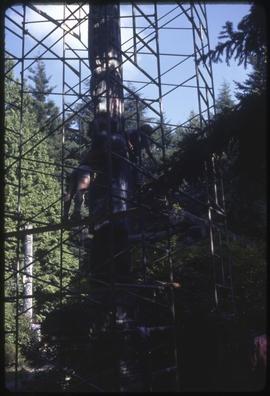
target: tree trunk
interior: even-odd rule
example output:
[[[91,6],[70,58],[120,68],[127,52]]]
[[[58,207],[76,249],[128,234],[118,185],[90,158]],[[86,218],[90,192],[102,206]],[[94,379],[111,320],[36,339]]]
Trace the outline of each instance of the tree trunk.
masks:
[[[33,234],[26,234],[24,241],[24,265],[23,288],[24,297],[23,302],[23,311],[28,319],[29,317],[30,324],[32,323],[33,313],[33,308],[32,310],[33,302],[33,285],[32,281],[33,263],[32,265],[33,257]],[[32,229],[32,226],[28,224],[26,227],[28,229]]]

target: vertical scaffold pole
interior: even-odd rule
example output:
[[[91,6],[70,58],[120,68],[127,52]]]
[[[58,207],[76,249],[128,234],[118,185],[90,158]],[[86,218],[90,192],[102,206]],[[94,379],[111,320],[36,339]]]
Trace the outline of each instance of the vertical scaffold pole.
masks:
[[[22,179],[22,151],[23,131],[23,127],[24,87],[24,65],[25,43],[25,29],[26,11],[26,7],[27,6],[23,5],[22,22],[22,43],[21,56],[20,95],[20,106],[19,139],[19,160],[17,165],[18,183],[17,208],[18,219],[17,224],[17,232],[20,228],[21,224],[21,201]],[[19,298],[20,288],[19,281],[20,283],[20,261],[21,257],[20,253],[21,243],[20,239],[18,237],[16,245],[16,270],[15,274],[16,280],[15,279],[16,287],[16,308],[15,325],[16,329],[15,344],[15,392],[18,388],[19,351],[19,324],[20,302]]]

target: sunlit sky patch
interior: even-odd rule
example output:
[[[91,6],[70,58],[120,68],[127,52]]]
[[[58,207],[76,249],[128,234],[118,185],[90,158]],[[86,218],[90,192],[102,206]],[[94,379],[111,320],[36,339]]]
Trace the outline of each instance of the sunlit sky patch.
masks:
[[[51,77],[50,81],[51,85],[56,87],[54,92],[61,92],[62,86],[62,66],[57,57],[63,56],[63,40],[61,36],[59,27],[33,10],[27,7],[26,21],[28,21],[26,28],[33,37],[27,36],[25,51],[31,57],[39,56],[46,57],[50,56],[52,59],[45,61],[47,73]],[[217,44],[219,34],[226,21],[231,21],[235,27],[248,12],[250,8],[249,4],[225,3],[227,4],[207,4],[208,27],[211,49]],[[78,5],[68,6],[72,12],[76,12],[76,17],[81,18],[85,21],[76,27],[77,20],[69,21],[67,28],[73,28],[74,35],[65,35],[66,56],[72,58],[74,51],[84,59],[82,66],[82,76],[86,78],[89,74],[87,52],[88,40],[87,21],[88,5],[78,12]],[[184,87],[164,97],[164,111],[167,120],[173,123],[180,123],[187,119],[192,110],[197,111],[197,105],[192,88]],[[214,89],[217,96],[223,81],[229,82],[233,94],[235,89],[234,81],[243,82],[251,68],[245,70],[243,66],[238,66],[233,60],[228,67],[225,62],[213,64]],[[165,30],[160,37],[159,44],[161,53],[191,53],[193,48],[189,32],[185,30],[178,31],[174,30]],[[131,14],[131,5],[125,4],[121,6],[121,38],[124,50],[127,51],[133,44],[132,19],[127,17]],[[188,60],[184,65],[177,67],[166,75],[166,82],[172,84],[176,81],[184,81],[188,79],[191,72],[192,65]],[[36,5],[37,9],[45,12],[56,20],[60,21],[65,17],[63,5],[51,4],[53,5]],[[153,56],[138,54],[137,63],[155,79],[157,73]],[[6,30],[5,49],[15,55],[20,56],[21,47],[20,39]],[[139,81],[145,79],[141,72],[130,62],[125,62],[123,72],[124,80],[130,81],[134,80]],[[67,62],[71,67],[66,72],[66,79],[70,77],[70,85],[74,84],[75,76],[71,68],[79,69],[79,61],[71,59]],[[168,70],[175,62],[174,57],[161,57],[161,72]],[[142,32],[140,37],[145,37],[152,32],[143,28],[147,26],[146,21],[142,18],[138,18]],[[21,18],[9,8],[6,14],[16,23],[21,23]],[[158,6],[159,15],[165,14],[173,5],[164,3]],[[26,70],[25,77],[29,76],[29,67],[34,66],[34,59],[27,59],[24,64]],[[144,95],[156,96],[155,88],[149,86],[144,91]],[[151,14],[154,5],[148,4],[142,6],[145,13]],[[6,19],[6,26],[11,28],[16,33],[18,26]],[[44,41],[50,48],[51,52],[47,52],[45,47],[36,43],[35,39]],[[57,104],[61,107],[61,95],[51,95]],[[183,19],[179,21],[175,19],[175,26],[179,23],[185,24]],[[75,36],[80,36],[80,42]],[[18,11],[22,6],[17,6]]]

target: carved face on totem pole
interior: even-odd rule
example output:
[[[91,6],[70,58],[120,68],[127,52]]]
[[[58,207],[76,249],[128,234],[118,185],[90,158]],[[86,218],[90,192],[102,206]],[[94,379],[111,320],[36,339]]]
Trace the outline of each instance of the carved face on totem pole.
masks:
[[[91,82],[91,93],[94,105],[94,112],[97,117],[102,114],[107,116],[119,124],[120,128],[123,111],[122,65],[120,28],[119,17],[119,4],[104,4],[100,4],[90,5],[89,22],[89,52],[90,68],[92,73]]]

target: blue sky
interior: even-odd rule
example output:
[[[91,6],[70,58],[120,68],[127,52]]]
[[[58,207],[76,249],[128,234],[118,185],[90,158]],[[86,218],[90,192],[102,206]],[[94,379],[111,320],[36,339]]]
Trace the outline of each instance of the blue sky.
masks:
[[[226,21],[231,21],[235,27],[248,12],[250,8],[249,4],[226,3],[222,4],[207,4],[208,25],[211,49],[215,46],[218,40],[218,36]],[[181,123],[188,119],[191,110],[197,111],[198,107],[195,89],[188,87],[180,87],[163,98],[163,108],[166,116],[166,120],[172,123]],[[160,33],[160,53],[179,53],[184,54],[192,52],[191,33],[185,30],[165,30]],[[213,72],[215,93],[217,97],[223,81],[227,81],[230,85],[233,93],[235,88],[233,81],[241,82],[245,79],[250,69],[246,70],[232,61],[230,67],[224,62],[213,65]],[[27,18],[28,22],[44,20],[44,22],[30,23],[26,26],[35,38],[42,39],[53,29],[54,25],[48,22],[35,12],[27,10]],[[174,84],[188,80],[193,74],[193,66],[190,60],[164,75],[163,83]],[[62,77],[63,69],[62,64],[58,59],[46,61],[47,74],[51,76],[51,85],[56,86],[54,93],[62,91]],[[75,48],[77,53],[87,57],[87,31],[85,23],[79,32],[77,28],[73,31],[81,35],[82,46],[74,37],[67,38],[66,42],[71,48]],[[157,74],[155,56],[138,55],[138,64],[154,78]],[[145,76],[129,62],[126,62],[124,68],[124,79],[128,80],[145,81]],[[5,48],[12,53],[20,55],[21,47],[20,40],[15,36],[7,31]],[[54,33],[49,35],[45,41],[47,46],[53,45],[52,50],[58,55],[62,55],[63,48],[61,40],[53,46],[55,42],[59,37],[59,28]],[[55,5],[51,6],[38,6],[40,10],[45,11],[54,18],[63,18],[63,7]],[[131,18],[123,18],[122,43],[132,38]],[[161,72],[166,71],[180,59],[170,56],[161,56]],[[149,98],[156,98],[158,94],[157,89],[153,86],[148,86],[141,91],[143,96]],[[77,82],[77,78],[70,68],[65,68],[66,79],[71,85]],[[173,7],[168,4],[164,3],[158,6],[159,15],[163,15]],[[34,40],[27,36],[25,51],[30,51],[35,44]],[[29,57],[43,54],[44,49],[39,45],[35,50],[30,52]],[[185,26],[185,20],[181,17],[167,26]],[[131,5],[126,5],[121,8],[122,15],[127,16],[131,14]],[[19,23],[20,19],[13,11],[8,10],[6,14]],[[70,60],[69,63],[73,68],[78,70],[79,65],[77,60]],[[53,99],[61,106],[61,95],[51,95]],[[19,29],[8,20],[5,26],[10,26],[15,33]],[[153,6],[144,4],[143,9],[151,14]],[[82,73],[85,78],[88,74],[87,67],[82,64]],[[29,66],[33,61],[29,59],[25,61],[25,67]],[[132,39],[123,47],[127,49],[132,43]],[[169,90],[170,86],[164,86],[163,94]],[[72,56],[72,51],[68,50],[65,55]],[[143,38],[148,34],[147,30],[142,33]],[[140,18],[141,25],[145,26],[145,22]],[[87,87],[80,87],[84,92]],[[142,86],[139,82],[136,89]],[[158,108],[157,103],[152,106]],[[16,8],[20,11],[20,5]],[[29,74],[27,69],[25,76]],[[86,16],[81,13],[81,17]]]

